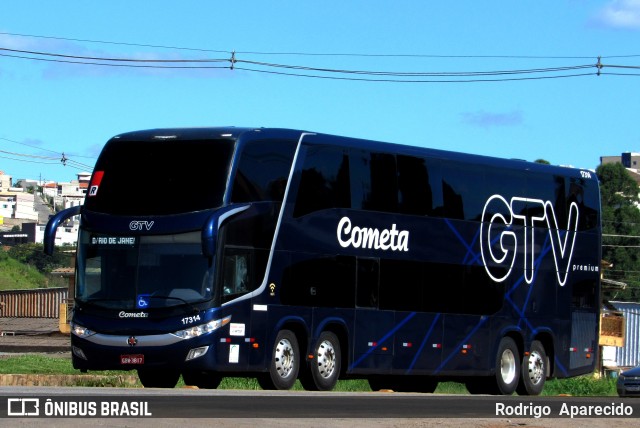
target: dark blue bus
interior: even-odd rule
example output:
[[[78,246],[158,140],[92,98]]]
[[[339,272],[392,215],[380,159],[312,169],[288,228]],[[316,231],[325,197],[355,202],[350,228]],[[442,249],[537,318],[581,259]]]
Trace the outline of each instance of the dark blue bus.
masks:
[[[600,201],[597,177],[590,171],[283,129],[226,128],[148,130],[117,135],[105,145],[94,169],[84,206],[62,211],[49,222],[45,238],[45,250],[52,253],[55,231],[64,218],[81,215],[71,342],[74,367],[81,370],[136,370],[145,387],[174,387],[181,376],[186,384],[215,389],[224,376],[253,376],[264,389],[290,389],[298,378],[307,390],[331,390],[340,378],[367,378],[372,388],[432,393],[442,379],[463,381],[471,393],[539,395],[547,378],[576,376],[594,371],[597,356],[601,252]]]

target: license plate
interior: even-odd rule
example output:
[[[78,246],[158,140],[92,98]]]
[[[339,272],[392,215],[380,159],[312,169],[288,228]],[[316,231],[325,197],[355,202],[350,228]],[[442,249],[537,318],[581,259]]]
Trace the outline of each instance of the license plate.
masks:
[[[124,365],[135,365],[144,364],[144,355],[142,354],[130,354],[128,355],[121,355],[120,358],[120,363]]]

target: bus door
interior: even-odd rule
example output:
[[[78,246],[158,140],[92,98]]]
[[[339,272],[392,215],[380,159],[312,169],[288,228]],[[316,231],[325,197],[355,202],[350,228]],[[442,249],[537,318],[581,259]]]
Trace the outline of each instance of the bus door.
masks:
[[[394,343],[395,312],[379,310],[379,259],[373,258],[357,258],[356,305],[355,325],[353,344],[353,360],[352,367],[354,372],[387,374],[391,373],[393,361]]]

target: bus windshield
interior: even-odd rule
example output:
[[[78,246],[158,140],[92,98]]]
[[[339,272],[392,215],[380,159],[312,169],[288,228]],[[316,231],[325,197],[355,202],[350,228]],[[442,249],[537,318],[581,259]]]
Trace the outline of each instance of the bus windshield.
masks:
[[[105,146],[96,164],[88,193],[84,205],[87,210],[114,215],[167,215],[211,209],[222,206],[235,142],[227,140],[135,141],[112,139]]]
[[[170,235],[140,236],[107,236],[81,230],[78,248],[79,260],[76,285],[76,300],[105,308],[123,310],[141,310],[173,307],[203,302],[213,299],[213,269],[208,258],[202,255],[200,232],[194,232]]]

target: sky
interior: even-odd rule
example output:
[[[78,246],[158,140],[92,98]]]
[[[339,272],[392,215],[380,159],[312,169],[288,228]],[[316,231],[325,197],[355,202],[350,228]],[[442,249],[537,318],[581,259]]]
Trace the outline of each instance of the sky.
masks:
[[[603,156],[640,151],[640,0],[540,0],[535,2],[379,0],[272,1],[152,0],[95,2],[62,0],[54,2],[0,0],[0,170],[16,179],[71,181],[79,172],[89,172],[106,140],[122,132],[152,128],[216,126],[281,127],[529,161],[544,159],[554,164],[595,170]]]

